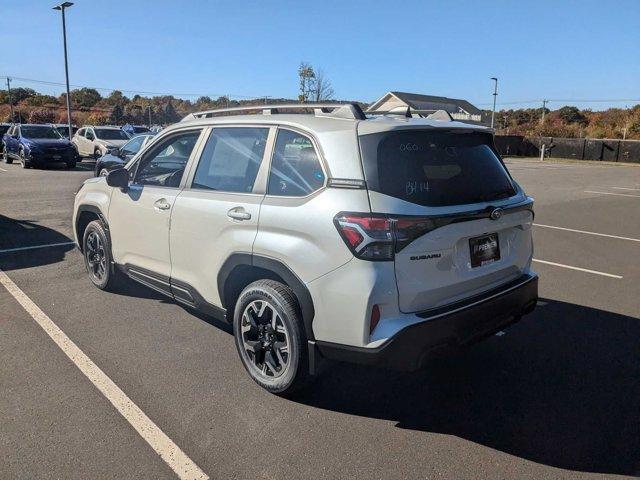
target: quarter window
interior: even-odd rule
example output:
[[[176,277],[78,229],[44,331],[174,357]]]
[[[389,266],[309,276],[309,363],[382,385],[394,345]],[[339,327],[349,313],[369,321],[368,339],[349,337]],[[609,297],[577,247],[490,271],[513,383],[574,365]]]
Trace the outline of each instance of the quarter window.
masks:
[[[288,130],[280,129],[278,133],[269,178],[267,193],[271,195],[288,196],[305,196],[321,188],[324,184],[325,177],[317,154],[312,142],[307,136]]]
[[[252,192],[254,184],[264,154],[269,128],[246,128],[223,128],[213,129],[202,154],[192,184],[192,188],[215,190],[230,192]]]
[[[200,130],[186,132],[172,136],[161,143],[146,156],[139,164],[136,176],[136,183],[143,185],[152,185],[170,187],[178,187],[182,178],[186,165],[197,140],[200,134]]]

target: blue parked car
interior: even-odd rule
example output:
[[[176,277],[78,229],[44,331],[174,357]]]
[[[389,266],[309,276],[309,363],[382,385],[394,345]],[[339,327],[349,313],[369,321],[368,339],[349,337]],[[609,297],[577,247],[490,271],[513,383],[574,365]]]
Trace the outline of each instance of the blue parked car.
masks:
[[[12,125],[2,138],[2,155],[4,162],[10,164],[14,159],[19,160],[23,168],[38,167],[42,168],[54,163],[64,163],[67,168],[75,168],[78,157],[78,153],[75,146],[67,139],[62,137],[55,128],[50,125],[30,124]]]

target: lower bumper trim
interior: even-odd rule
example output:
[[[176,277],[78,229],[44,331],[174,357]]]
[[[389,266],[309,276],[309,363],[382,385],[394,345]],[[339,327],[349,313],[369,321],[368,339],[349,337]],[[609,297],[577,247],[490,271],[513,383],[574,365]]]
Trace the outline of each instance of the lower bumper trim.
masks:
[[[365,348],[320,341],[316,342],[318,350],[323,357],[336,360],[408,371],[417,370],[423,367],[427,360],[439,351],[472,344],[486,338],[520,320],[522,316],[531,312],[535,307],[538,296],[538,277],[534,275],[527,275],[520,278],[519,286],[509,288],[502,294],[495,294],[483,301],[473,303],[465,308],[456,308],[449,314],[442,312],[437,317],[408,327],[402,330],[378,348]]]

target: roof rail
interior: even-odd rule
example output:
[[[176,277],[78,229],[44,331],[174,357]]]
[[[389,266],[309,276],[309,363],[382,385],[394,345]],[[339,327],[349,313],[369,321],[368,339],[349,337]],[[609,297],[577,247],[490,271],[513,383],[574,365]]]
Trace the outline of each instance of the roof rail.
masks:
[[[415,109],[408,107],[397,107],[390,110],[383,111],[381,110],[370,111],[364,112],[368,115],[399,115],[411,118],[415,114],[428,119],[444,121],[453,121],[452,116],[447,111],[440,109],[441,110],[431,109]]]
[[[218,109],[191,113],[184,117],[181,121],[187,121],[197,119],[209,118],[226,114],[258,112],[264,115],[278,114],[283,110],[313,110],[315,115],[324,117],[363,120],[365,120],[366,116],[359,105],[355,103],[301,103],[299,104],[253,105],[248,106]]]

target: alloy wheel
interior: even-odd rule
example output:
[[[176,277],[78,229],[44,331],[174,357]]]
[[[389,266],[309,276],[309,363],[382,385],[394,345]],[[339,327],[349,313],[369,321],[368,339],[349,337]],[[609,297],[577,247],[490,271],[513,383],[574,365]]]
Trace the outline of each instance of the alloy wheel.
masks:
[[[290,346],[288,330],[280,315],[270,303],[264,300],[254,300],[244,310],[241,321],[241,336],[244,353],[252,366],[261,376],[272,379],[281,376],[286,370],[289,364]]]
[[[103,243],[97,232],[93,231],[88,234],[85,250],[85,256],[89,269],[89,273],[99,282],[103,281],[107,273],[107,261]]]

